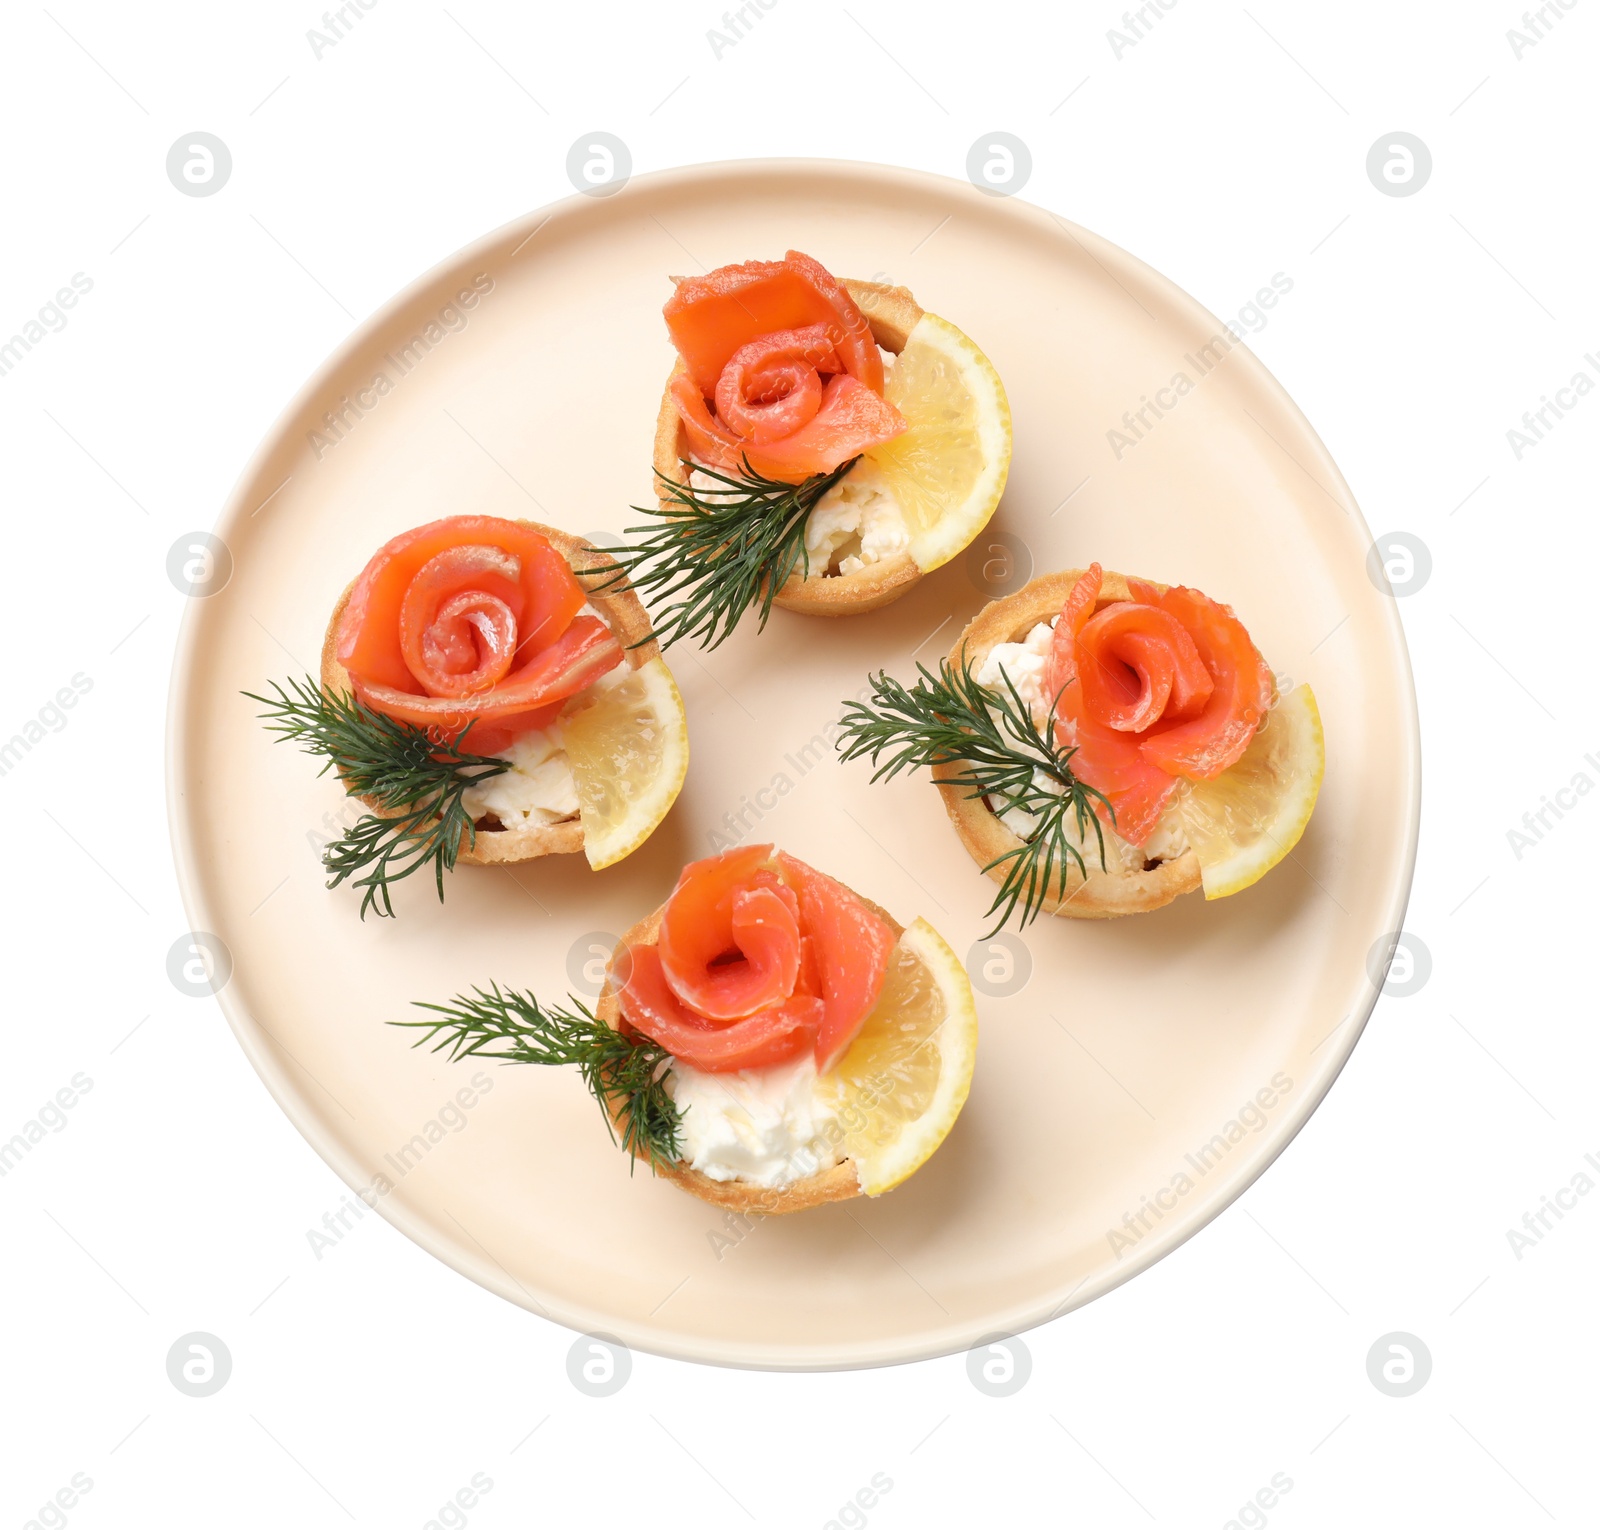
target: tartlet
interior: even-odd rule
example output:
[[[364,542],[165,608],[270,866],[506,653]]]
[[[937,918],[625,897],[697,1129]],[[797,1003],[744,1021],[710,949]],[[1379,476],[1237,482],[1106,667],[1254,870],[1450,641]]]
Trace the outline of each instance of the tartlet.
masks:
[[[830,1167],[781,1187],[769,1188],[739,1180],[717,1180],[681,1161],[659,1166],[658,1173],[689,1193],[712,1204],[744,1213],[771,1215],[791,1213],[864,1194],[854,1162],[847,1157]],[[623,938],[624,947],[656,945],[665,904],[632,927]],[[597,1017],[616,1030],[623,1019],[615,980],[610,973],[596,1007]],[[856,894],[859,899],[891,928],[897,940],[905,931],[883,908]]]
[[[838,616],[861,614],[884,607],[903,595],[924,576],[908,550],[902,550],[891,557],[851,573],[807,578],[795,573],[774,596],[775,605],[807,615]],[[840,284],[859,307],[879,348],[898,356],[924,312],[906,288],[841,277]],[[686,430],[672,397],[673,379],[686,374],[685,362],[677,360],[670,374],[662,397],[654,439],[653,464],[658,477],[657,496],[664,511],[672,507],[672,499],[661,486],[661,479],[688,488],[692,466]]]
[[[1201,864],[1192,849],[1169,861],[1152,860],[1140,871],[1105,870],[1086,856],[1087,878],[1072,868],[1062,894],[1047,894],[1040,905],[1044,913],[1080,919],[1106,919],[1155,910],[1201,887]],[[967,662],[976,673],[996,645],[1021,641],[1037,624],[1054,618],[1083,572],[1075,569],[1039,577],[1011,595],[991,602],[968,624],[950,652],[952,666]],[[947,784],[948,768],[934,775],[944,807],[960,840],[979,867],[987,867],[1023,843],[981,797],[973,797],[963,788]],[[1130,597],[1126,577],[1108,570],[1096,608]],[[1004,873],[997,869],[987,872],[996,882]]]
[[[479,819],[470,838],[464,834],[456,855],[459,863],[479,865],[512,865],[552,855],[581,853],[585,847],[585,830],[577,816],[548,824],[508,827],[495,820]],[[661,657],[646,610],[631,587],[621,581],[608,588],[586,588],[586,604],[600,617],[622,648],[622,663],[635,672]],[[577,574],[614,568],[614,561],[583,538],[535,521],[518,519],[514,524],[544,536]],[[336,694],[353,694],[352,678],[338,658],[340,630],[356,580],[351,580],[333,609],[322,644],[320,669],[323,686]],[[400,817],[399,811],[386,811],[370,797],[357,796],[364,806],[380,816]],[[471,733],[465,746],[471,748]]]
[[[445,1004],[424,1003],[431,1018],[401,1022],[453,1058],[579,1068],[618,1146],[687,1194],[741,1215],[784,1215],[851,1198],[886,1194],[914,1175],[943,1144],[968,1097],[977,1046],[977,1017],[969,977],[948,944],[920,917],[904,928],[878,906],[804,862],[764,844],[736,848],[685,866],[670,897],[617,943],[597,1005],[552,1003],[490,983]]]
[[[1107,572],[1098,564],[1041,577],[978,612],[934,674],[923,666],[910,688],[881,671],[871,679],[872,702],[849,702],[839,726],[841,759],[871,758],[878,779],[927,766],[962,846],[999,888],[990,910],[1002,923],[1018,911],[1024,924],[1041,912],[1078,919],[1106,919],[1153,911],[1196,889],[1213,901],[1249,888],[1292,853],[1313,814],[1325,769],[1321,718],[1310,685],[1279,681],[1234,610],[1196,589]]]

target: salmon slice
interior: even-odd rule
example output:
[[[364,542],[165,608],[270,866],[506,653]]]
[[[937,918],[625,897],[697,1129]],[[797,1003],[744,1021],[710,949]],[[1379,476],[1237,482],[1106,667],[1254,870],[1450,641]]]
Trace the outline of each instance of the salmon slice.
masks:
[[[679,1000],[707,1021],[730,1022],[781,1002],[793,992],[800,969],[800,935],[797,906],[792,896],[787,900],[774,888],[775,876],[758,882],[755,875],[771,859],[771,845],[744,848],[691,864],[683,872],[661,918],[658,947],[666,980]]]
[[[395,537],[373,556],[351,590],[339,630],[337,658],[348,671],[366,681],[404,691],[423,690],[422,682],[411,670],[401,646],[401,619],[407,593],[425,566],[440,555],[474,545],[497,551],[517,563],[517,572],[506,581],[489,586],[505,601],[519,627],[519,655],[525,660],[559,639],[587,598],[565,560],[541,534],[510,520],[483,516],[455,516],[430,523]],[[458,580],[435,579],[430,587],[440,600],[475,586],[478,572],[462,566]]]
[[[1148,733],[1141,747],[1146,760],[1177,775],[1200,780],[1215,778],[1241,758],[1271,704],[1276,690],[1273,675],[1233,611],[1195,590],[1179,586],[1168,589],[1160,598],[1161,609],[1173,615],[1190,634],[1215,684],[1198,715],[1167,717]]]
[[[1060,690],[1058,736],[1077,751],[1070,762],[1078,777],[1110,799],[1111,818],[1097,805],[1101,817],[1132,845],[1143,844],[1157,824],[1179,776],[1206,780],[1223,772],[1243,754],[1273,698],[1273,679],[1242,625],[1229,609],[1184,586],[1163,591],[1143,581],[1129,580],[1131,600],[1113,602],[1095,613],[1104,573],[1096,563],[1075,583],[1056,622],[1047,677],[1053,693]]]
[[[1144,844],[1154,830],[1177,784],[1173,776],[1148,762],[1142,755],[1138,736],[1101,725],[1078,710],[1082,692],[1074,685],[1064,698],[1058,729],[1064,742],[1077,746],[1070,765],[1079,778],[1106,796],[1112,812],[1095,803],[1097,815],[1123,839],[1136,846]]]
[[[1189,717],[1196,715],[1213,692],[1213,681],[1191,636],[1174,616],[1159,607],[1131,602],[1117,602],[1087,619],[1077,638],[1078,677],[1087,710],[1105,725],[1122,732],[1137,733],[1154,726],[1166,716]]]
[[[817,261],[792,250],[782,262],[753,261],[728,266],[681,281],[663,309],[670,337],[703,397],[712,398],[724,368],[739,348],[765,335],[822,324],[832,329],[844,369],[878,394],[884,385],[882,359],[867,322],[852,298]]]
[[[627,977],[618,994],[622,1016],[629,1026],[660,1044],[676,1058],[701,1071],[714,1073],[770,1067],[802,1055],[811,1045],[816,1026],[821,1024],[822,1000],[798,995],[729,1024],[716,1024],[699,1017],[685,1007],[669,982],[658,947],[638,945],[628,947]]]
[[[822,375],[843,371],[828,326],[816,325],[806,329],[776,332],[741,347],[726,364],[715,387],[716,414],[730,431],[756,446],[790,436],[819,411],[823,393]]]
[[[905,429],[904,419],[894,407],[847,373],[831,377],[823,389],[818,412],[791,436],[759,446],[744,447],[744,452],[754,470],[768,478],[797,483],[814,474],[829,472],[874,446],[894,438]]]
[[[738,436],[713,415],[685,373],[673,379],[671,393],[687,432],[692,456],[733,474],[748,460],[752,469],[766,477],[787,482],[800,482],[813,474],[829,472],[871,447],[893,438],[905,428],[903,418],[892,406],[847,374],[832,375],[825,386],[819,386],[820,406],[809,420],[788,437],[760,445]]]
[[[526,731],[552,722],[561,703],[622,661],[623,651],[602,620],[577,616],[587,597],[563,557],[541,533],[506,519],[457,515],[400,534],[375,553],[350,591],[336,637],[336,653],[361,701],[387,715],[451,738],[472,723],[469,750],[496,753]]]
[[[1103,579],[1103,568],[1097,563],[1092,563],[1071,589],[1054,624],[1051,647],[1046,673],[1051,699],[1059,707],[1065,699],[1064,688],[1075,684],[1077,677],[1077,636],[1094,612]]]
[[[1124,839],[1137,846],[1149,838],[1176,784],[1172,776],[1143,760],[1137,735],[1106,725],[1091,710],[1079,669],[1084,660],[1078,638],[1093,616],[1103,577],[1101,565],[1094,563],[1071,589],[1056,623],[1046,680],[1053,696],[1059,693],[1057,731],[1062,742],[1076,749],[1070,764],[1080,779],[1105,795],[1110,804],[1110,815],[1101,803],[1095,804],[1097,814]]]
[[[778,858],[784,874],[797,889],[803,924],[812,947],[814,970],[811,980],[819,985],[824,1011],[816,1037],[815,1053],[818,1071],[825,1071],[843,1054],[860,1030],[881,994],[896,937],[890,925],[843,885],[782,852]]]
[[[669,392],[688,440],[689,451],[694,458],[724,470],[735,471],[739,467],[746,444],[714,416],[709,405],[686,371],[680,370],[674,372],[669,384]]]
[[[621,646],[601,619],[586,615],[571,623],[560,638],[498,684],[470,697],[431,696],[364,681],[352,672],[352,681],[358,697],[375,710],[416,726],[436,730],[436,737],[452,736],[470,723],[475,725],[465,747],[480,753],[493,752],[532,727],[546,726],[564,701],[579,692],[624,660]]]
[[[860,309],[831,275],[811,258],[791,250],[783,262],[750,262],[681,281],[663,311],[683,364],[668,386],[694,457],[726,472],[737,472],[746,458],[755,472],[788,483],[831,470],[904,431],[904,417],[883,399],[883,360]]]
[[[619,997],[625,1021],[690,1066],[712,1072],[769,1066],[810,1051],[821,1071],[833,1063],[852,1041],[881,994],[895,937],[891,926],[846,888],[767,844],[733,850],[686,866],[662,913],[656,946],[631,946]]]
[[[520,560],[496,546],[462,545],[438,553],[424,565],[406,589],[401,605],[399,639],[402,654],[412,675],[430,696],[466,696],[495,684],[510,671],[518,646],[518,617],[526,601],[519,584]]]

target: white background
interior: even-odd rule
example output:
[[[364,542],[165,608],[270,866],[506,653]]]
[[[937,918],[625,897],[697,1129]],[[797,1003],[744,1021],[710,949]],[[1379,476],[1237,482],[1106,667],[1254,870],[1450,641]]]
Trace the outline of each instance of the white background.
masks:
[[[1271,1525],[1592,1523],[1600,1194],[1583,1198],[1518,1258],[1506,1234],[1597,1157],[1593,872],[1600,804],[1587,795],[1518,856],[1507,833],[1580,772],[1600,783],[1593,687],[1596,397],[1588,396],[1518,461],[1506,432],[1600,351],[1593,273],[1597,5],[1580,0],[1517,58],[1515,2],[1234,6],[1179,0],[1118,56],[1119,8],[778,0],[717,55],[713,1],[530,8],[490,0],[380,1],[318,59],[312,5],[53,3],[6,11],[0,341],[81,271],[94,288],[0,383],[7,542],[2,734],[9,737],[79,673],[93,689],[0,783],[8,842],[1,1138],[21,1129],[77,1073],[93,1084],[1,1185],[0,1527],[25,1525],[79,1472],[93,1487],[45,1525],[424,1526],[478,1472],[493,1481],[464,1522],[823,1526],[879,1472],[893,1487],[851,1524]],[[185,925],[170,864],[163,801],[163,708],[183,599],[164,573],[173,541],[212,524],[239,470],[297,387],[351,329],[421,271],[499,223],[568,193],[568,146],[599,129],[628,143],[636,170],[773,154],[899,163],[959,177],[979,135],[1005,129],[1032,149],[1027,197],[1122,243],[1228,318],[1279,270],[1295,284],[1251,342],[1320,430],[1377,532],[1409,531],[1431,551],[1432,577],[1401,603],[1420,692],[1427,786],[1410,930],[1434,960],[1420,992],[1382,1001],[1350,1064],[1309,1126],[1242,1201],[1161,1265],[1090,1307],[1029,1335],[1030,1381],[1007,1399],[977,1391],[962,1357],[871,1373],[795,1376],[730,1372],[636,1356],[628,1385],[609,1400],[582,1396],[566,1379],[570,1335],[475,1288],[370,1216],[319,1261],[306,1238],[344,1189],[267,1097],[212,1003],[176,994],[164,958]],[[182,197],[165,176],[168,146],[198,129],[225,140],[235,168],[219,195]],[[1370,145],[1398,129],[1425,140],[1435,168],[1416,196],[1381,196],[1364,170]],[[212,1398],[185,1397],[166,1378],[167,1349],[195,1329],[224,1339],[234,1373]],[[1368,1348],[1395,1329],[1419,1336],[1434,1359],[1426,1387],[1397,1400],[1367,1379]],[[1270,1509],[1238,1513],[1279,1472],[1293,1485]]]

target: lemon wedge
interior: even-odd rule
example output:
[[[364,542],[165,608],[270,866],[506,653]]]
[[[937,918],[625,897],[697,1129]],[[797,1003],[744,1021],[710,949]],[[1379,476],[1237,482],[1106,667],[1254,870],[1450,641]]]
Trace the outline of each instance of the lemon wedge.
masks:
[[[980,349],[954,325],[932,313],[922,315],[888,373],[884,396],[907,420],[907,429],[889,442],[868,449],[865,455],[880,468],[906,519],[911,557],[924,573],[936,569],[964,550],[992,516],[1005,486],[1012,454],[1012,427],[1008,402],[998,373]]]
[[[1201,865],[1202,884],[1207,900],[1227,896],[1252,885],[1288,855],[1302,835],[1315,807],[1325,768],[1324,735],[1312,688],[1302,683],[1271,709],[1242,757],[1220,776],[1208,781],[1180,781],[1174,811]]]
[[[657,656],[616,684],[598,688],[561,721],[562,738],[574,779],[586,857],[595,870],[615,864],[641,846],[670,810],[684,782],[688,760],[688,729],[681,695],[665,662]]]
[[[891,954],[881,998],[840,1061],[817,1081],[818,1102],[833,1113],[843,1133],[837,1150],[855,1162],[863,1193],[872,1197],[892,1189],[923,1165],[944,1140],[968,1096],[977,1044],[977,1018],[971,987],[961,963],[941,936],[920,917],[904,931]]]

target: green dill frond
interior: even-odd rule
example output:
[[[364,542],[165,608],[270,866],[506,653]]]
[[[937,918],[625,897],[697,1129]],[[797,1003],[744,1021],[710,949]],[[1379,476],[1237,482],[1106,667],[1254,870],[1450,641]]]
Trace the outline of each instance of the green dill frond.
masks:
[[[657,473],[667,504],[631,508],[655,521],[626,528],[626,532],[644,534],[634,543],[600,549],[616,563],[579,574],[595,581],[589,588],[600,593],[626,580],[652,608],[656,638],[664,648],[684,638],[698,639],[702,647],[714,648],[727,638],[748,608],[758,608],[758,626],[764,628],[778,592],[795,571],[810,573],[804,537],[809,514],[823,495],[850,471],[858,457],[827,473],[813,475],[797,485],[764,477],[751,468],[747,458],[735,477],[704,466],[693,469],[720,487],[690,487]]]
[[[968,798],[996,797],[1006,810],[1017,808],[1040,820],[1037,830],[1023,843],[984,867],[985,872],[1004,867],[1003,881],[989,910],[997,931],[1019,909],[1021,927],[1037,917],[1047,900],[1064,896],[1071,866],[1081,878],[1088,873],[1079,845],[1087,844],[1091,825],[1105,867],[1104,837],[1094,803],[1111,806],[1102,793],[1082,782],[1070,767],[1076,749],[1056,740],[1054,704],[1042,730],[1004,669],[1002,690],[991,690],[979,684],[966,663],[957,668],[946,658],[936,674],[919,664],[917,682],[909,689],[883,671],[872,677],[873,703],[848,702],[841,720],[840,759],[869,758],[877,767],[871,780],[891,779],[905,769],[927,766],[942,771],[941,784],[968,787]],[[1077,832],[1074,840],[1066,831],[1069,813]]]
[[[270,686],[273,696],[242,693],[268,709],[260,715],[270,730],[324,761],[323,772],[335,768],[349,793],[377,805],[322,852],[331,889],[353,877],[363,892],[361,918],[374,909],[380,917],[392,916],[391,885],[431,865],[442,902],[444,873],[454,869],[462,844],[475,844],[476,829],[461,800],[467,788],[511,769],[507,760],[470,753],[461,748],[471,723],[452,740],[438,741],[426,730],[379,713],[353,696],[315,685],[309,678]]]
[[[474,1057],[541,1066],[576,1066],[600,1105],[615,1142],[614,1113],[621,1126],[621,1146],[634,1158],[644,1157],[654,1170],[675,1162],[680,1156],[681,1113],[663,1083],[672,1055],[649,1038],[632,1039],[606,1025],[588,1007],[570,996],[572,1008],[543,1006],[533,994],[501,989],[494,983],[488,991],[478,988],[446,1005],[419,1002],[416,1007],[434,1012],[439,1018],[389,1022],[397,1026],[424,1030],[414,1046],[432,1042],[431,1051],[445,1051],[452,1062]]]

